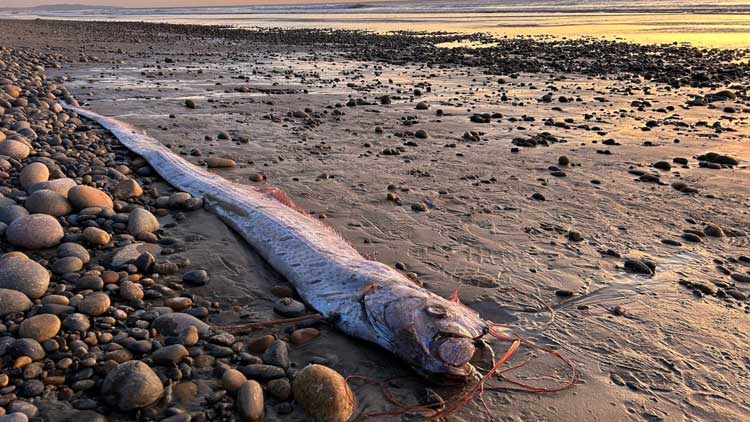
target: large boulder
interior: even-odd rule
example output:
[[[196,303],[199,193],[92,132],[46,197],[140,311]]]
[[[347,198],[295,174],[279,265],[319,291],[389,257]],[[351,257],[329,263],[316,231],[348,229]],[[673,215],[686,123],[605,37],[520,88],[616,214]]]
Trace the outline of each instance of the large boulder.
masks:
[[[29,187],[36,183],[48,181],[50,175],[49,168],[44,164],[40,162],[35,162],[27,165],[20,171],[19,179],[21,186],[28,191]]]
[[[0,288],[0,317],[4,316],[11,313],[25,312],[31,308],[32,304],[28,297],[23,293],[17,290],[2,288]]]
[[[0,142],[0,155],[4,155],[18,160],[22,160],[28,157],[30,153],[30,148],[25,143],[18,140],[12,139],[7,139]]]

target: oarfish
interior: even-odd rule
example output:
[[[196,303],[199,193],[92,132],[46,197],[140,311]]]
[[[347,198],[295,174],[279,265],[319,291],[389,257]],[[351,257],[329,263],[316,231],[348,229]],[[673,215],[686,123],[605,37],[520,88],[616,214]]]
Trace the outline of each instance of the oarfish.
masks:
[[[472,377],[476,372],[470,362],[478,349],[480,339],[489,332],[489,326],[475,311],[454,301],[443,298],[417,285],[402,273],[382,263],[367,259],[330,227],[298,209],[278,190],[263,190],[229,181],[183,159],[153,138],[125,123],[90,111],[64,104],[66,108],[98,123],[107,129],[129,149],[146,160],[165,180],[178,189],[203,198],[210,209],[239,234],[268,262],[294,286],[302,299],[344,333],[376,344],[396,355],[424,376],[436,380],[464,381]]]

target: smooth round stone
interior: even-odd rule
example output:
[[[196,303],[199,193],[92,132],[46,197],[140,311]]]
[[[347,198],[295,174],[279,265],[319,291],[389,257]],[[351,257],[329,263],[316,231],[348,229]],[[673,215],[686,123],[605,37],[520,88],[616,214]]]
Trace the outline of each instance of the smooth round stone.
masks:
[[[31,418],[39,416],[39,410],[37,406],[30,402],[21,400],[15,400],[8,405],[6,409],[8,413],[22,413]]]
[[[67,305],[69,304],[69,300],[66,296],[60,295],[46,295],[41,299],[41,303],[44,304],[50,304]]]
[[[320,335],[320,331],[315,328],[310,327],[294,330],[290,336],[290,343],[298,345],[303,344],[308,342]]]
[[[288,317],[290,318],[294,317],[298,317],[304,315],[306,311],[305,305],[298,301],[288,297],[284,297],[277,300],[274,304],[273,308],[275,312],[282,316]]]
[[[104,286],[104,282],[102,278],[98,276],[94,275],[84,275],[75,281],[75,290],[101,290]]]
[[[123,411],[128,411],[146,407],[154,403],[162,397],[164,389],[160,379],[156,374],[147,364],[137,360],[122,363],[108,373],[101,387],[101,392],[105,400]]]
[[[260,421],[263,415],[264,406],[263,391],[261,385],[257,382],[253,380],[249,380],[242,384],[238,390],[237,397],[235,404],[242,421]]]
[[[77,307],[79,312],[92,316],[99,316],[107,312],[111,304],[109,296],[105,293],[97,292],[89,295],[79,302]]]
[[[50,314],[40,314],[27,319],[22,322],[19,327],[19,333],[21,337],[34,339],[40,343],[52,338],[58,333],[61,327],[61,321],[57,316]]]
[[[160,226],[158,219],[150,212],[143,208],[135,208],[129,215],[127,228],[128,232],[135,236],[145,233],[152,233],[157,230]]]
[[[718,238],[724,237],[726,235],[725,234],[722,228],[718,226],[712,224],[708,224],[704,229],[704,233],[708,236]]]
[[[209,279],[208,271],[202,270],[195,270],[187,273],[183,275],[183,280],[182,278],[183,283],[193,286],[202,286],[208,283]]]
[[[263,355],[263,363],[279,367],[285,370],[289,368],[289,357],[287,344],[282,340],[275,340],[265,351]]]
[[[66,242],[57,247],[57,255],[59,258],[74,257],[78,258],[81,262],[85,264],[90,262],[90,255],[87,249],[81,245],[77,243],[70,242]]]
[[[231,368],[225,371],[222,377],[222,385],[224,389],[230,392],[237,391],[247,380],[245,376],[238,370]]]
[[[309,365],[299,371],[294,379],[293,392],[295,400],[301,404],[310,422],[344,422],[348,420],[354,409],[353,395],[345,379],[337,371],[321,365]]]
[[[3,257],[0,261],[0,288],[16,290],[25,294],[28,298],[33,299],[41,297],[46,291],[49,285],[50,276],[47,270],[40,264],[23,256],[14,256]]]
[[[44,189],[33,192],[27,199],[24,205],[29,212],[32,213],[46,214],[56,217],[64,216],[69,214],[74,210],[66,198],[58,193],[51,190]]]
[[[20,141],[11,139],[7,139],[7,140],[0,142],[0,155],[4,155],[18,160],[22,160],[28,157],[30,153],[30,148],[24,143]]]
[[[0,207],[0,221],[6,224],[10,224],[17,219],[29,215],[29,212],[24,207],[17,205],[10,205],[6,206]]]
[[[38,361],[45,358],[46,354],[43,348],[39,342],[30,338],[23,338],[17,339],[8,347],[7,353],[14,359],[24,356],[30,357],[32,361]]]
[[[21,171],[19,177],[20,183],[24,190],[28,190],[33,184],[48,181],[50,175],[49,168],[44,164],[40,162],[36,162],[26,165]]]
[[[231,168],[236,166],[236,162],[233,159],[215,157],[211,157],[206,160],[207,168]]]
[[[57,274],[63,274],[76,272],[80,271],[83,267],[83,262],[78,258],[73,256],[61,258],[56,260],[52,266],[52,271]]]
[[[174,298],[169,298],[164,301],[164,305],[169,307],[173,310],[177,312],[182,311],[191,307],[193,303],[192,299],[185,297],[172,297]]]
[[[112,209],[113,205],[112,199],[104,192],[92,187],[83,185],[79,185],[70,189],[68,193],[68,199],[75,209],[82,209],[92,207],[100,207]]]
[[[183,192],[178,192],[171,194],[168,198],[168,208],[184,208],[186,204],[192,197],[189,193]]]
[[[5,288],[0,288],[0,317],[4,316],[11,313],[16,313],[28,311],[31,308],[32,304],[28,297],[23,293],[19,291]]]
[[[17,412],[16,413],[12,413],[1,416],[0,417],[0,422],[29,422],[29,420],[28,416],[23,413]]]
[[[62,227],[58,221],[52,216],[44,214],[31,214],[14,220],[8,227],[6,231],[6,238],[13,245],[27,249],[43,249],[57,246],[65,235]]]
[[[62,323],[63,328],[69,331],[86,332],[91,326],[91,322],[88,316],[83,314],[75,313],[76,314],[71,314],[66,317],[65,318]]]
[[[121,298],[126,300],[133,301],[138,301],[142,300],[144,296],[144,292],[140,284],[125,280],[120,285],[119,294]]]
[[[99,246],[107,245],[111,241],[111,236],[105,231],[101,229],[94,227],[87,227],[83,232],[83,236],[86,241],[92,245]]]
[[[292,394],[292,388],[290,382],[285,378],[282,378],[269,381],[266,387],[269,394],[276,399],[280,401],[286,401],[290,399]]]
[[[143,191],[141,187],[136,180],[132,179],[126,179],[121,181],[117,184],[113,190],[113,194],[115,198],[123,200],[133,198],[137,198],[143,195]]]
[[[152,323],[152,327],[156,329],[159,334],[166,336],[180,336],[188,330],[188,327],[193,326],[197,329],[200,336],[205,336],[209,334],[210,330],[210,326],[204,322],[189,314],[175,312],[162,315],[155,319]]]
[[[32,193],[39,190],[50,190],[55,192],[61,195],[67,199],[69,191],[74,187],[77,186],[75,180],[68,178],[61,178],[42,182],[35,183],[28,188],[26,192]]]
[[[160,348],[151,354],[151,358],[153,362],[159,365],[176,365],[183,359],[189,355],[188,351],[182,344],[175,344]]]

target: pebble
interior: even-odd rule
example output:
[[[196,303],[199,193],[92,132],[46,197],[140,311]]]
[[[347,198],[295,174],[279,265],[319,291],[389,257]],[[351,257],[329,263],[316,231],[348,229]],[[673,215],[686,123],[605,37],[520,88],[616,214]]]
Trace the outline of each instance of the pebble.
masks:
[[[209,276],[207,271],[203,270],[195,270],[184,274],[182,279],[183,283],[187,284],[191,286],[203,286],[207,284],[209,280]]]
[[[183,359],[189,355],[188,351],[182,344],[175,344],[160,348],[151,354],[151,358],[157,365],[176,365]]]
[[[237,397],[236,404],[241,421],[247,421],[248,422],[261,420],[263,415],[264,407],[263,392],[262,388],[258,382],[251,380],[249,380],[241,385],[237,393]]]
[[[78,311],[84,314],[92,316],[99,316],[107,312],[111,303],[108,294],[97,292],[87,296],[81,301],[79,303],[77,307]]]
[[[21,337],[33,339],[41,343],[52,338],[57,335],[61,327],[61,321],[57,316],[50,314],[39,314],[24,320],[19,327],[19,333]]]
[[[208,336],[210,329],[209,325],[189,314],[175,312],[162,315],[157,318],[153,321],[152,326],[154,328],[161,334],[165,336],[181,336],[190,326],[194,326],[197,329],[200,336]]]
[[[60,258],[70,257],[74,257],[78,258],[81,262],[85,264],[90,262],[90,255],[87,249],[79,244],[71,242],[67,242],[58,246],[57,251],[57,256]]]
[[[21,171],[19,177],[19,181],[23,189],[28,190],[33,184],[48,181],[50,175],[49,168],[44,164],[40,162],[36,162],[26,165]]]
[[[294,330],[290,336],[290,343],[298,345],[303,344],[308,342],[320,335],[320,331],[316,328],[308,327],[310,328],[305,328]]]
[[[51,268],[54,274],[64,274],[69,273],[76,272],[80,271],[83,267],[83,263],[78,257],[72,256],[61,258],[56,260],[53,264]]]
[[[59,222],[52,216],[44,214],[33,214],[15,219],[8,227],[6,231],[6,238],[12,244],[27,249],[44,249],[56,246],[60,243],[64,235],[63,229]]]
[[[11,357],[16,359],[22,357],[26,357],[31,359],[31,361],[39,361],[45,358],[46,354],[43,348],[39,342],[30,338],[21,338],[16,340],[8,347],[7,352]]]
[[[304,315],[306,311],[305,305],[302,303],[294,299],[288,297],[284,297],[277,300],[274,304],[273,308],[275,312],[282,316],[290,318],[298,317]]]
[[[59,179],[55,179],[43,182],[39,182],[32,185],[27,189],[28,193],[32,193],[39,190],[50,190],[57,193],[61,195],[67,199],[70,189],[77,185],[74,179],[66,178],[61,178]]]
[[[0,318],[11,313],[18,313],[27,311],[31,308],[32,304],[29,298],[23,293],[16,290],[4,288],[0,288]]]
[[[245,376],[238,370],[232,368],[228,368],[224,373],[221,380],[223,388],[230,392],[234,392],[240,389],[240,388],[247,380]]]
[[[50,215],[56,217],[64,216],[70,214],[73,210],[72,206],[65,197],[54,191],[46,189],[34,191],[23,204],[30,213],[37,213]]]
[[[718,226],[712,224],[708,224],[704,229],[704,233],[708,236],[718,238],[724,237],[726,235],[725,234],[722,228]]]
[[[101,229],[94,227],[87,227],[83,232],[83,236],[86,241],[90,244],[94,246],[101,246],[106,245],[111,241],[111,236],[105,231]]]
[[[42,296],[46,291],[49,285],[50,276],[47,270],[40,264],[23,256],[8,256],[0,259],[0,288],[16,290],[21,292],[31,299],[36,299]]]
[[[276,366],[285,370],[289,368],[289,357],[287,344],[282,340],[274,340],[265,351],[262,358],[265,364]]]
[[[106,193],[90,186],[80,185],[72,188],[68,191],[68,198],[70,202],[75,209],[83,209],[91,207],[99,207],[111,209],[114,208],[112,200]]]
[[[125,280],[120,285],[119,295],[123,299],[132,302],[136,302],[142,300],[144,296],[144,292],[140,284]]]
[[[29,212],[24,207],[17,205],[9,205],[0,207],[0,222],[10,225],[14,221],[19,218],[29,215]]]
[[[0,155],[8,156],[17,160],[22,160],[28,157],[30,153],[30,149],[25,143],[12,139],[7,139],[7,140],[0,142]]]
[[[232,168],[236,166],[236,162],[233,160],[225,158],[211,157],[206,160],[207,168]]]
[[[62,327],[66,330],[76,332],[84,332],[89,329],[91,324],[88,316],[80,313],[74,313],[67,316],[62,322]]]
[[[161,398],[164,393],[164,388],[160,379],[156,374],[147,364],[137,360],[122,363],[108,373],[101,386],[101,392],[105,400],[116,406],[123,411],[127,411],[144,408],[154,403]]]
[[[344,378],[337,371],[321,365],[309,365],[299,371],[294,379],[293,386],[294,399],[301,404],[310,422],[345,422],[351,417],[354,407],[353,397],[355,397]]]
[[[126,179],[121,181],[114,187],[112,191],[115,198],[119,199],[124,200],[132,198],[138,198],[142,196],[144,192],[140,185],[136,180],[132,179]]]
[[[129,215],[127,229],[131,234],[137,236],[146,233],[152,233],[161,227],[158,220],[151,212],[143,208],[135,208]]]

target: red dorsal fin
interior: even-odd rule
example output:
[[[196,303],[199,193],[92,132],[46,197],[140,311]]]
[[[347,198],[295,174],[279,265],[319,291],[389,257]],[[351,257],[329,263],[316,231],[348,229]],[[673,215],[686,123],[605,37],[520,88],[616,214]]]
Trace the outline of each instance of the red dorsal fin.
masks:
[[[284,205],[300,213],[306,215],[310,214],[305,210],[292,201],[288,194],[283,190],[279,188],[273,187],[263,187],[258,189],[259,192],[270,196]]]
[[[459,304],[461,303],[458,296],[458,289],[456,289],[447,299],[452,302]]]

